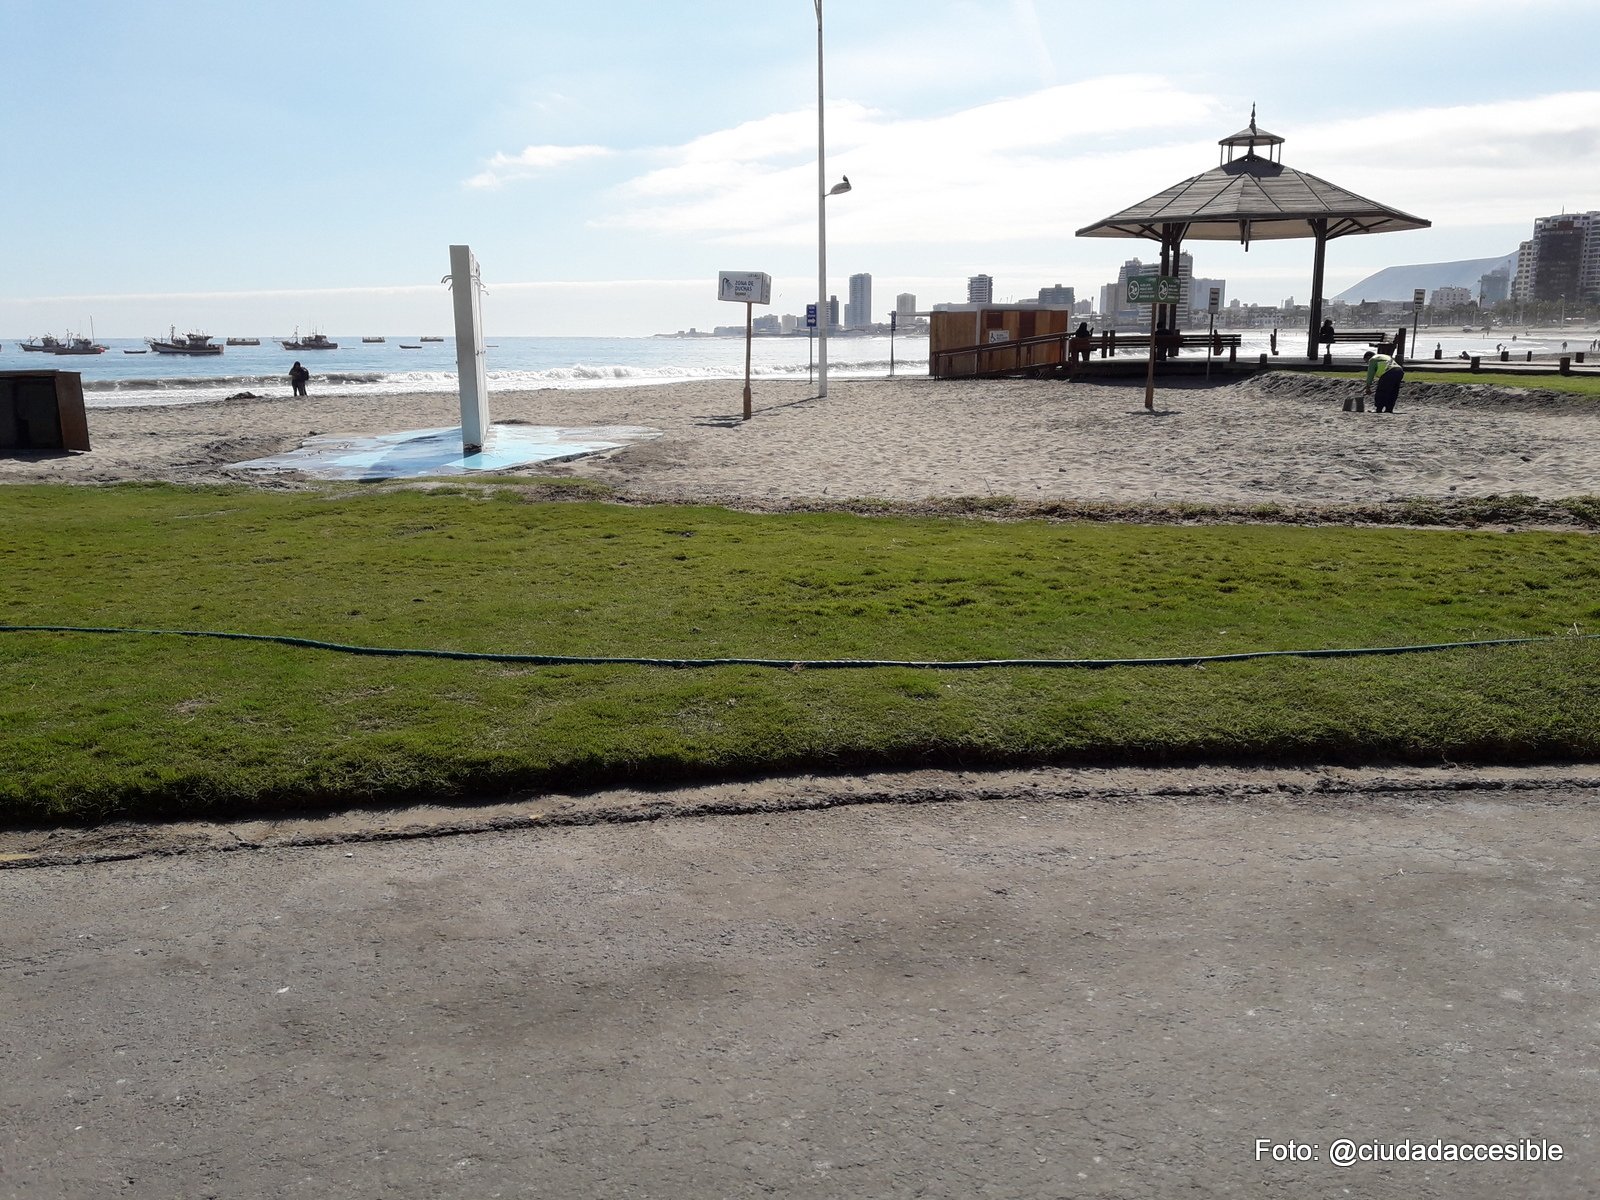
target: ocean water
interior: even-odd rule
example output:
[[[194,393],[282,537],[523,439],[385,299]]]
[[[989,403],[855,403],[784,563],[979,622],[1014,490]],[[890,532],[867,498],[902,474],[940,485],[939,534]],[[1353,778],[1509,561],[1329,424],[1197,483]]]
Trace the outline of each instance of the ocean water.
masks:
[[[178,404],[220,400],[245,391],[261,395],[289,394],[287,371],[297,359],[313,373],[309,389],[376,395],[456,391],[454,338],[404,350],[401,343],[418,344],[417,337],[388,335],[385,344],[363,344],[359,336],[330,335],[340,348],[326,351],[289,351],[265,337],[259,347],[227,347],[222,355],[198,358],[123,351],[146,349],[139,339],[99,339],[109,349],[102,355],[60,356],[22,351],[16,339],[0,343],[0,370],[52,368],[81,372],[87,406],[92,408]],[[702,380],[742,380],[745,348],[743,338],[498,337],[489,340],[486,353],[490,392],[543,388],[600,388]],[[890,338],[836,336],[829,338],[830,379],[883,378],[890,373]],[[1436,342],[1447,359],[1465,352],[1491,357],[1497,342],[1504,341],[1520,357],[1527,349],[1542,357],[1559,352],[1559,339],[1534,336],[1509,342],[1510,333],[1470,334],[1457,330],[1445,333],[1421,330],[1419,349],[1429,358]],[[752,344],[752,380],[807,380],[809,342],[803,338],[756,338]],[[894,338],[895,375],[926,376],[928,368],[928,337],[907,335]],[[1269,350],[1269,330],[1244,331],[1241,356],[1254,357]],[[1305,334],[1284,332],[1279,337],[1279,351],[1286,356],[1296,354]],[[1570,342],[1573,349],[1587,348],[1588,339]],[[1360,348],[1340,346],[1341,357]]]
[[[108,352],[98,355],[62,356],[22,351],[16,339],[0,348],[0,371],[50,367],[82,373],[86,406],[95,408],[192,403],[223,399],[247,390],[258,395],[290,394],[287,373],[297,359],[312,373],[308,389],[375,395],[456,391],[457,381],[454,337],[405,350],[400,343],[418,344],[418,337],[388,335],[385,344],[365,344],[356,336],[329,335],[336,350],[291,351],[263,337],[261,346],[228,346],[220,356],[197,357],[123,353],[147,348],[141,340],[100,338]],[[745,347],[743,338],[496,337],[487,340],[487,371],[490,390],[615,387],[710,379],[743,380]],[[890,338],[834,336],[828,342],[830,379],[885,377],[890,369]],[[757,338],[752,341],[752,380],[808,378],[807,338]],[[927,374],[928,337],[898,336],[894,339],[895,373]]]

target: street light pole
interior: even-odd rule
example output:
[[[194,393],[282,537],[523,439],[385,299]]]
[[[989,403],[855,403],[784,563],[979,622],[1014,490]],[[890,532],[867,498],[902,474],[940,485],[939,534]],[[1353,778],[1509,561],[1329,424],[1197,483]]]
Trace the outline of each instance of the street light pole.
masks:
[[[817,28],[818,187],[818,329],[818,398],[827,397],[827,336],[829,315],[826,276],[826,202],[828,191],[826,184],[824,118],[823,0],[814,0]]]

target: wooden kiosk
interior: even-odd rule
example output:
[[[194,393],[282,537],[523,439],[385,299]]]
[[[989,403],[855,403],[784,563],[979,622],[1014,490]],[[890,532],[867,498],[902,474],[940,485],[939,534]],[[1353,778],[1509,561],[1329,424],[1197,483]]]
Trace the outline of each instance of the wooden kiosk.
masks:
[[[80,373],[49,369],[0,372],[0,451],[67,450],[89,451],[90,446]]]

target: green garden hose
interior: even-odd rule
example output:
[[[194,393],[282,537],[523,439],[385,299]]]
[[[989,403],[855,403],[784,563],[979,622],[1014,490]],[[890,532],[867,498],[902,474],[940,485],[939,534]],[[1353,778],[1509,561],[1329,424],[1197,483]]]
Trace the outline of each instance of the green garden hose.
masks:
[[[673,668],[699,668],[741,666],[802,670],[884,668],[892,667],[943,670],[1001,668],[1087,668],[1192,666],[1270,658],[1339,658],[1414,653],[1594,639],[1600,634],[1573,634],[1556,637],[1528,637],[1414,645],[1296,650],[1265,650],[1222,654],[1113,659],[1065,659],[1033,658],[938,661],[857,659],[678,658],[507,653],[350,645],[290,636],[220,631],[99,627],[0,625],[0,632],[169,636],[272,643],[291,647],[376,657],[414,657],[556,666],[589,665],[630,665]]]

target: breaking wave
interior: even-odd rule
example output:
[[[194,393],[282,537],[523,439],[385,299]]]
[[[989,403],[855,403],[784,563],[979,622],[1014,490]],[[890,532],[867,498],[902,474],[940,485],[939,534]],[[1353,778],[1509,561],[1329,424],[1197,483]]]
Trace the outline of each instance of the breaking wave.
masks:
[[[259,398],[289,397],[289,387],[282,372],[201,377],[185,376],[150,378],[83,380],[86,407],[101,408],[204,403],[233,398],[246,391]],[[579,389],[636,386],[702,380],[742,380],[743,363],[724,366],[585,364],[530,370],[491,370],[487,376],[491,391],[517,391],[550,388]],[[310,385],[313,396],[319,390],[351,395],[398,395],[456,391],[456,371],[314,371]],[[830,377],[874,377],[887,375],[890,361],[874,359],[830,361]],[[804,379],[811,373],[806,363],[753,364],[751,377],[781,380]],[[910,374],[926,372],[926,359],[896,357],[896,370]]]

